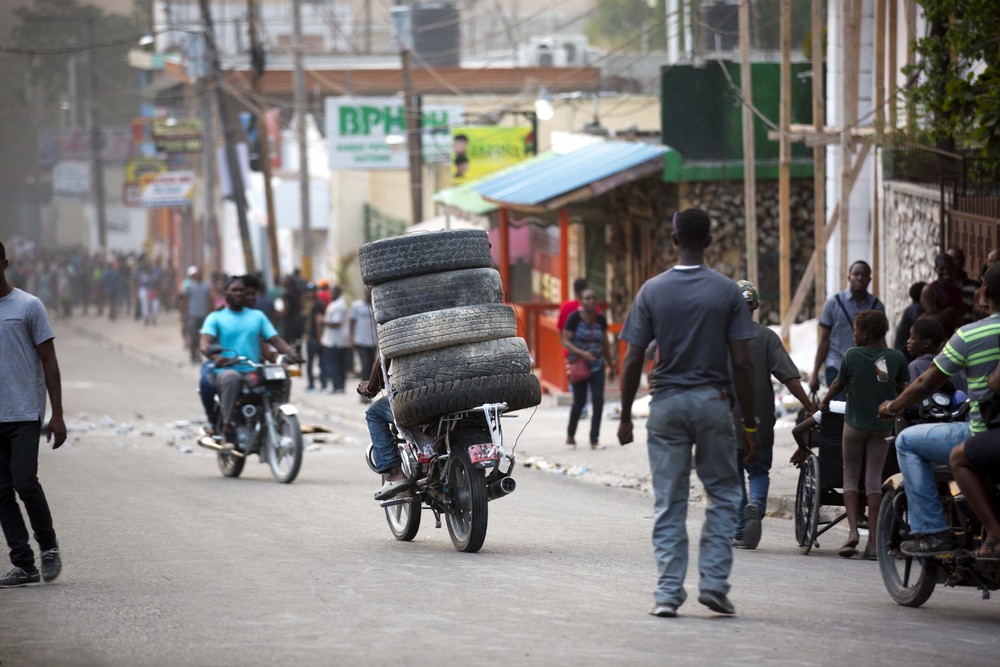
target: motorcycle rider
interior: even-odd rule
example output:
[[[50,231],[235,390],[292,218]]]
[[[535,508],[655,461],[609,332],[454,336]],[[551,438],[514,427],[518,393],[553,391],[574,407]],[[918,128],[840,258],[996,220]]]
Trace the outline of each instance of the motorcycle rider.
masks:
[[[226,308],[210,313],[202,327],[200,348],[203,355],[213,361],[215,366],[214,386],[220,397],[225,442],[234,444],[235,438],[230,428],[231,413],[242,384],[242,371],[248,369],[239,365],[235,358],[242,356],[259,363],[261,359],[261,339],[265,340],[296,363],[301,363],[301,358],[277,333],[273,325],[262,311],[247,307],[245,299],[246,285],[244,276],[230,278],[226,284]],[[217,343],[224,349],[220,354],[210,355],[207,350],[212,345]]]
[[[1000,520],[990,498],[990,483],[1000,479],[1000,429],[994,428],[973,437],[955,447],[950,453],[950,466],[956,482],[963,494],[967,503],[982,523],[986,533],[981,544],[974,554],[978,559],[1000,560]],[[1000,362],[988,378],[988,386],[994,396],[1000,396]]]
[[[395,442],[395,437],[390,427],[393,422],[393,416],[388,396],[384,395],[370,404],[366,410],[366,420],[373,447],[374,462],[378,472],[386,476],[386,480],[382,487],[374,496],[376,500],[383,500],[392,497],[410,485],[410,480],[404,476],[401,466],[401,461]],[[383,387],[383,379],[380,364],[376,363],[372,368],[371,376],[368,380],[360,382],[357,387],[357,393],[366,398],[374,398]]]
[[[901,543],[900,548],[905,554],[916,557],[926,557],[954,551],[957,545],[943,510],[931,466],[948,464],[952,449],[975,434],[986,432],[987,428],[981,418],[978,401],[988,396],[988,376],[994,368],[1000,351],[1000,262],[990,267],[984,276],[985,293],[990,315],[982,320],[963,326],[952,336],[942,352],[936,356],[931,366],[908,386],[896,399],[881,403],[879,411],[883,417],[895,417],[904,410],[928,397],[958,372],[965,370],[969,389],[971,409],[969,422],[936,423],[915,425],[903,430],[896,438],[897,459],[904,478],[912,538]]]

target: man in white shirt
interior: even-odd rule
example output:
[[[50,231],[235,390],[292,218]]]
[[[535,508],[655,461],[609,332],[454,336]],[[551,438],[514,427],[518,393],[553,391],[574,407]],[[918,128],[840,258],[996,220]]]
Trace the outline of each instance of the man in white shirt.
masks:
[[[349,339],[348,305],[339,286],[334,284],[331,288],[331,301],[325,311],[323,321],[323,328],[320,340],[321,348],[321,363],[325,370],[325,374],[331,381],[333,394],[344,393],[346,376],[347,356],[350,352]]]

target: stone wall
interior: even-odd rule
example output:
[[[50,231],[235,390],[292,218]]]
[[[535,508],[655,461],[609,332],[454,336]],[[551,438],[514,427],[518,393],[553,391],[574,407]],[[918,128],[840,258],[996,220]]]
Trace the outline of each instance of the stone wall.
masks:
[[[895,325],[910,300],[908,294],[909,288],[914,282],[934,280],[935,276],[933,269],[934,256],[939,252],[940,206],[940,194],[937,188],[930,188],[899,181],[889,181],[884,184],[883,213],[883,234],[882,287],[880,297],[886,305],[890,326],[890,342],[893,335]]]
[[[707,211],[713,220],[713,241],[706,254],[706,262],[716,270],[736,280],[744,278],[746,254],[743,181],[713,181],[681,184],[680,208],[697,207]],[[779,324],[779,302],[780,294],[778,252],[779,240],[778,222],[779,214],[777,181],[757,181],[756,210],[758,233],[758,290],[761,296],[761,322],[767,324]],[[792,250],[792,294],[796,289],[813,250],[814,214],[813,180],[798,179],[791,182]],[[815,315],[813,292],[811,289],[796,321],[808,320]]]

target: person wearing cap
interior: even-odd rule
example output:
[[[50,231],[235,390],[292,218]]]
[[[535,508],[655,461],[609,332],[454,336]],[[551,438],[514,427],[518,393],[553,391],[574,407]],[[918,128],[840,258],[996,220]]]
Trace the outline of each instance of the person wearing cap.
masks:
[[[212,293],[211,286],[202,279],[201,271],[195,266],[187,268],[187,279],[178,299],[178,309],[182,316],[185,329],[187,345],[191,362],[196,364],[201,361],[200,350],[200,332],[205,319],[212,310]]]
[[[329,305],[332,300],[332,296],[330,290],[330,284],[328,278],[321,278],[316,281],[317,290],[316,295],[317,299],[325,309]]]
[[[737,457],[743,489],[743,498],[733,544],[737,548],[755,549],[761,536],[761,521],[765,513],[769,486],[769,474],[773,459],[775,414],[772,376],[785,386],[806,409],[808,414],[814,413],[814,407],[802,385],[799,370],[785,349],[779,336],[770,327],[754,322],[755,337],[749,341],[749,350],[754,366],[754,413],[757,420],[757,454],[753,461],[744,464],[744,452],[739,449]],[[760,303],[758,291],[752,283],[741,279],[737,285],[751,313],[759,309]],[[733,409],[733,418],[736,429],[741,427],[741,409],[737,400]]]

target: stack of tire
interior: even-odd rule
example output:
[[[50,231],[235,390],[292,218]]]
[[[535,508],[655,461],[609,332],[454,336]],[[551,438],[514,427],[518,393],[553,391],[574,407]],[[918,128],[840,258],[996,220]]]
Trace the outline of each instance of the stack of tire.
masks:
[[[380,353],[390,362],[390,382],[394,392],[393,411],[396,422],[404,427],[419,424],[453,412],[475,408],[486,403],[506,402],[511,411],[539,405],[541,398],[540,384],[532,371],[532,360],[524,339],[517,337],[515,312],[503,302],[502,282],[490,256],[490,245],[485,231],[462,229],[397,236],[368,243],[359,248],[359,262],[364,283],[370,287]]]

